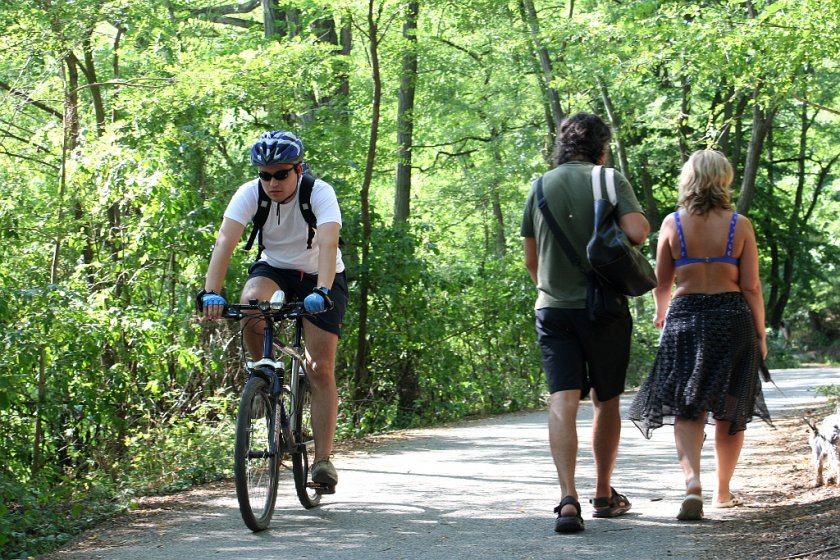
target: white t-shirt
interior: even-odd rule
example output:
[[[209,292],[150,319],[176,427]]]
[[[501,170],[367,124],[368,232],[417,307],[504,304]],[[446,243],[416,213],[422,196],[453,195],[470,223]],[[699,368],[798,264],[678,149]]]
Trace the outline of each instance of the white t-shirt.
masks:
[[[294,197],[283,205],[272,201],[268,216],[262,230],[264,248],[260,259],[277,268],[299,270],[309,274],[317,274],[319,250],[317,244],[318,234],[316,230],[311,249],[307,249],[308,227],[299,207],[298,197],[300,190],[298,189]],[[223,216],[246,226],[246,232],[251,232],[248,227],[257,211],[259,198],[256,183],[260,180],[256,179],[241,185],[232,198]],[[342,224],[340,209],[333,187],[322,180],[316,179],[311,195],[310,202],[318,226],[332,222]],[[345,271],[340,248],[336,256],[336,273]]]

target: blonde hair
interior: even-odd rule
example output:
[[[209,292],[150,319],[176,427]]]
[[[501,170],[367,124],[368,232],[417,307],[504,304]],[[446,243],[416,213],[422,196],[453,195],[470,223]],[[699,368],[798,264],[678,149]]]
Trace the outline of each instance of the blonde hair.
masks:
[[[730,189],[734,174],[731,164],[721,152],[714,150],[700,150],[693,153],[683,166],[679,180],[679,195],[678,206],[686,209],[688,213],[702,215],[715,208],[731,210]]]

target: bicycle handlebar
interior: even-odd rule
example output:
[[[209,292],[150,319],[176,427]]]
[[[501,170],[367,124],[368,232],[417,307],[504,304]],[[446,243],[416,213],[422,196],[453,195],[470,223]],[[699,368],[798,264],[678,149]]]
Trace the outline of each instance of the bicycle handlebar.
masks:
[[[259,302],[253,300],[246,304],[225,304],[222,313],[222,318],[234,320],[239,320],[253,314],[245,313],[248,311],[257,311],[259,315],[276,321],[291,318],[295,318],[314,314],[305,310],[304,305],[302,301],[295,301],[284,303],[280,308],[272,308],[271,304],[267,301]]]

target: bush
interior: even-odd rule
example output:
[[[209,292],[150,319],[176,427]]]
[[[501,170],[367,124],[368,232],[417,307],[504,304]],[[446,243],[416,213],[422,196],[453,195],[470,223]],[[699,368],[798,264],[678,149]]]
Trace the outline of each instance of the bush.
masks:
[[[840,385],[831,384],[833,385],[827,385],[819,386],[815,389],[816,395],[826,396],[831,404],[835,406],[840,406]]]
[[[167,492],[230,476],[232,471],[233,411],[235,403],[232,397],[225,395],[206,399],[196,410],[188,414],[167,416],[150,411],[138,428],[128,434],[121,454],[110,458],[108,467],[59,471],[45,467],[35,476],[10,479],[0,470],[0,559],[7,560],[30,557],[54,549],[75,534],[108,516],[132,506],[130,500],[136,495]],[[168,395],[173,401],[177,395]]]

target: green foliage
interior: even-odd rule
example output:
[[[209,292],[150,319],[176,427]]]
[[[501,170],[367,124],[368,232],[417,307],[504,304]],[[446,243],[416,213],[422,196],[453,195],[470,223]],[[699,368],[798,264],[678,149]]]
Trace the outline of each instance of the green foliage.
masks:
[[[837,405],[840,401],[840,385],[832,384],[834,385],[827,385],[819,386],[815,389],[815,393],[818,395],[824,396],[828,398],[830,403]]]
[[[768,355],[766,360],[766,364],[769,369],[786,369],[799,367],[801,362],[797,357],[792,346],[779,337],[773,336],[768,334],[767,340],[768,344]]]
[[[120,508],[113,500],[113,487],[108,480],[92,481],[76,485],[69,479],[62,480],[63,485],[55,485],[54,481],[41,478],[30,479],[26,487],[21,486],[18,481],[8,479],[5,474],[0,473],[0,552],[0,558],[11,559],[27,558],[53,549],[81,530],[117,512]]]
[[[638,387],[647,376],[653,364],[658,346],[659,331],[655,328],[650,318],[653,312],[652,303],[649,297],[642,297],[631,299],[631,308],[634,312],[633,337],[631,347],[630,360],[627,371],[626,387],[631,388]],[[646,303],[650,305],[650,309],[646,308]]]
[[[154,493],[178,490],[194,485],[232,476],[233,468],[231,450],[234,433],[233,419],[238,403],[237,395],[224,394],[210,397],[198,404],[196,409],[186,414],[180,413],[176,416],[159,415],[147,418],[137,430],[130,431],[126,436],[126,465],[120,467],[125,473],[125,485],[135,493]],[[182,393],[158,396],[159,401],[177,404],[183,397]]]
[[[362,402],[343,402],[343,434],[360,434],[385,428],[417,426],[468,416],[519,410],[539,404],[544,385],[533,339],[532,289],[519,256],[480,263],[451,264],[440,260],[438,247],[427,239],[432,230],[422,226],[413,232],[402,226],[388,227],[375,227],[375,243],[384,249],[373,256],[371,280],[377,294],[373,297],[370,327],[374,335],[371,340],[371,376],[374,382],[370,398]],[[347,359],[352,358],[352,333],[344,336],[342,355]],[[350,379],[345,377],[341,393],[350,394]],[[355,410],[360,414],[357,423],[350,422]],[[351,366],[346,364],[338,370],[348,371]]]

